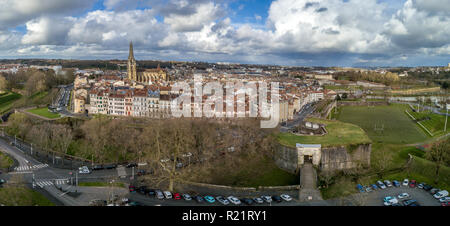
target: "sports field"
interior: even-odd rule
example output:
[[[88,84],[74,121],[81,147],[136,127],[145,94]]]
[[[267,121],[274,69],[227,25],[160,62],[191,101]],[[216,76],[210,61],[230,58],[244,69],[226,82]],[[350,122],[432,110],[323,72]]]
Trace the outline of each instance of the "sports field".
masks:
[[[0,113],[6,112],[6,111],[10,110],[14,102],[22,97],[20,94],[16,93],[5,93],[0,96]]]
[[[395,104],[388,106],[376,106],[372,107],[362,106],[350,106],[340,107],[337,115],[336,116],[338,120],[358,125],[365,130],[368,135],[374,142],[398,144],[405,144],[416,143],[424,141],[428,138],[428,135],[405,114],[405,110],[409,108],[407,105],[402,105]]]
[[[445,116],[436,114],[428,111],[429,112],[413,112],[410,108],[408,111],[409,115],[410,114],[424,126],[427,130],[431,132],[432,136],[436,136],[443,135],[445,134],[444,130],[445,122]],[[447,123],[447,132],[449,132],[450,128],[449,123]]]

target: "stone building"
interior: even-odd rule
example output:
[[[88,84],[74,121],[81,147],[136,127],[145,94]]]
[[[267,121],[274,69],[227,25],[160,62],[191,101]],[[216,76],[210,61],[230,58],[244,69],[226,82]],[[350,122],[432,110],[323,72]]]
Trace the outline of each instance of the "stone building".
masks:
[[[159,65],[156,69],[152,69],[138,70],[137,67],[137,63],[135,57],[134,59],[134,54],[133,45],[130,41],[129,54],[127,65],[127,70],[128,78],[129,80],[137,82],[147,84],[151,84],[152,82],[161,81],[167,81],[168,77],[166,71],[162,70]]]

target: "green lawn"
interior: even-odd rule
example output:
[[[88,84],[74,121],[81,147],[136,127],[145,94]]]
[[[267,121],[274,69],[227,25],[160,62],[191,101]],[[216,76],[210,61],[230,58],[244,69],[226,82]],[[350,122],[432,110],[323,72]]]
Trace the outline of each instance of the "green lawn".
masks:
[[[14,102],[22,97],[21,94],[9,92],[11,93],[7,93],[0,96],[0,113],[3,113],[9,111],[13,105]]]
[[[99,187],[107,187],[111,186],[111,184],[106,182],[81,182],[77,185],[82,186]],[[117,187],[125,187],[124,183],[118,182],[116,182],[112,184],[112,186]]]
[[[38,108],[34,109],[28,110],[28,112],[38,115],[48,118],[52,119],[59,118],[60,118],[60,114],[50,112],[48,109],[49,108]]]
[[[445,122],[445,116],[436,114],[428,111],[429,112],[414,112],[410,110],[408,110],[409,115],[410,114],[417,120],[432,133],[432,136],[436,136],[443,135],[445,134],[444,130]],[[450,128],[449,122],[447,125],[447,132],[449,132]]]
[[[0,188],[0,204],[7,206],[55,206],[55,204],[50,201],[43,195],[37,192],[25,187],[12,187],[8,187]]]
[[[0,152],[0,169],[4,169],[8,168],[12,166],[14,162],[13,161],[10,157],[2,152]]]
[[[320,144],[325,147],[330,146],[371,143],[370,139],[362,129],[356,125],[342,122],[338,121],[318,119],[314,118],[310,118],[308,121],[324,124],[326,125],[327,134],[323,136],[299,136],[294,134],[288,133],[280,133],[278,139],[281,144],[288,146],[295,147],[296,143],[311,144]]]
[[[241,187],[275,186],[299,185],[299,176],[284,171],[277,167],[272,159],[259,156],[237,156],[232,159],[223,159],[217,160],[208,167],[194,167],[192,170],[196,172],[189,171],[183,172],[183,178],[188,181],[221,185]]]
[[[378,142],[396,144],[405,144],[421,142],[427,140],[428,138],[427,134],[416,125],[404,112],[409,107],[406,105],[394,105],[369,107],[365,106],[348,106],[340,107],[336,116],[337,119],[341,121],[356,124],[366,131],[368,135],[374,142]]]

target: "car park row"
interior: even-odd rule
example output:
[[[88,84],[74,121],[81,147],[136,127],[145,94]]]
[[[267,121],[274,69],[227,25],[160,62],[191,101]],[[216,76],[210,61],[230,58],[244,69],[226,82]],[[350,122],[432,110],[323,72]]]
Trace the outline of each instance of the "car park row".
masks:
[[[251,198],[240,198],[233,196],[223,197],[225,196],[218,196],[214,197],[209,195],[203,196],[198,195],[192,196],[186,193],[182,194],[178,193],[172,193],[168,191],[163,191],[155,189],[150,189],[145,186],[142,186],[137,188],[131,184],[129,187],[129,192],[136,192],[143,195],[156,198],[160,200],[181,200],[190,201],[194,200],[198,203],[209,203],[211,204],[217,202],[223,205],[229,205],[230,203],[236,205],[246,204],[247,205],[259,204],[276,202],[279,203],[283,201],[287,202],[292,201],[292,198],[286,194],[269,196],[267,195],[259,197]]]
[[[430,193],[436,199],[440,202],[442,206],[448,206],[450,199],[448,196],[448,191],[437,189],[439,188],[434,188],[428,184],[422,183],[417,184],[416,180],[403,179],[402,183],[396,180],[391,181],[387,180],[381,181],[377,181],[376,183],[369,186],[363,186],[359,184],[355,187],[362,193],[366,193],[374,191],[381,189],[385,189],[393,187],[399,187],[403,186],[405,187],[422,189]],[[383,205],[388,206],[405,206],[420,206],[417,200],[411,199],[411,196],[407,193],[404,192],[396,196],[388,196],[383,198]],[[402,200],[401,204],[399,200]]]

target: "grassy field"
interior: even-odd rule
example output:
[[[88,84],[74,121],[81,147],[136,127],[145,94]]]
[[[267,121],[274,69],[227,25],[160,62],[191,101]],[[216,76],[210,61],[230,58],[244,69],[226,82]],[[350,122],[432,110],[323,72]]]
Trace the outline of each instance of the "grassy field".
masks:
[[[5,93],[0,96],[0,113],[3,113],[9,111],[12,107],[14,102],[22,97],[20,94],[16,93]]]
[[[424,126],[427,130],[431,132],[432,136],[438,136],[443,135],[445,134],[444,130],[445,122],[445,116],[436,114],[428,111],[429,112],[414,112],[410,110],[407,110],[409,114],[410,114]],[[450,123],[448,123],[447,126],[447,133],[450,129]]]
[[[0,204],[7,206],[55,206],[55,204],[50,201],[45,197],[41,194],[28,188],[22,187],[5,187],[0,189]]]
[[[3,169],[11,167],[14,163],[12,159],[8,156],[5,154],[1,152],[0,153],[0,169],[2,169],[3,167]]]
[[[188,172],[184,172],[183,176],[186,180],[194,182],[215,184],[220,185],[243,187],[274,186],[299,185],[299,179],[298,175],[291,174],[282,170],[276,166],[273,160],[258,156],[242,156],[229,160],[224,159],[216,161],[211,164],[211,167],[203,168],[197,168],[191,169],[196,173]]]
[[[28,112],[38,115],[42,116],[43,117],[49,118],[51,119],[60,118],[60,114],[50,112],[48,109],[49,108],[38,108],[34,109],[28,110]]]
[[[377,106],[373,107],[361,106],[350,106],[340,107],[336,116],[338,120],[358,125],[365,130],[369,137],[375,142],[398,144],[405,144],[421,142],[427,140],[428,138],[427,134],[418,127],[404,112],[409,107],[406,105],[392,105],[388,106]]]
[[[99,187],[107,187],[111,186],[111,185],[110,183],[104,182],[81,182],[77,185],[82,186]],[[125,188],[125,187],[124,183],[119,182],[115,182],[114,184],[113,182],[112,186],[116,187],[120,187]]]
[[[327,134],[323,136],[300,136],[289,133],[280,133],[278,139],[281,144],[288,146],[295,147],[296,143],[311,144],[322,144],[323,147],[330,146],[356,144],[372,143],[370,139],[362,129],[356,125],[348,123],[338,122],[340,121],[325,120],[312,118],[307,120],[309,121],[324,124],[326,125]]]

